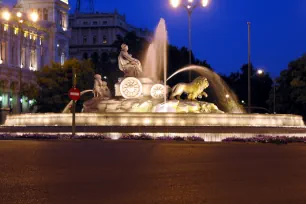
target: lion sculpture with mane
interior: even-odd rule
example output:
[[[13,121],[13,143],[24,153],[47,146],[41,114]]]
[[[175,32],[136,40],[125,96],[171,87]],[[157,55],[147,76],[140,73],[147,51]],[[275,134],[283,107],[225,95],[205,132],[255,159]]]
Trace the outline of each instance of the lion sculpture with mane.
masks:
[[[201,77],[197,77],[193,82],[189,83],[180,83],[176,85],[173,89],[170,99],[174,99],[175,98],[179,100],[180,100],[180,96],[184,93],[186,93],[188,96],[188,100],[195,100],[198,98],[202,98],[202,96],[208,97],[208,95],[204,90],[209,87],[209,83],[206,77],[200,76]]]

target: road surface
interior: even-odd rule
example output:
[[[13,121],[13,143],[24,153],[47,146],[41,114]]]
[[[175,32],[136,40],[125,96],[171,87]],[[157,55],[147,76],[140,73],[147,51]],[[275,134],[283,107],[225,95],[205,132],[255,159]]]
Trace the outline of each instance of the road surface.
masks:
[[[179,203],[194,204],[262,204],[306,204],[306,144],[294,144],[277,146],[272,144],[214,144],[179,142],[145,141],[31,141],[16,140],[18,141],[0,141],[0,203],[7,204],[90,204],[94,203],[117,204],[137,204],[156,203],[175,204]]]

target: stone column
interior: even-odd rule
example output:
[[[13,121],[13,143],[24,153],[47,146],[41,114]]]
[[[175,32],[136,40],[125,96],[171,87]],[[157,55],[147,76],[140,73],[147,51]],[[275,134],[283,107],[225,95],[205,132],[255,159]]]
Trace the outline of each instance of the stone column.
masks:
[[[30,48],[27,46],[25,46],[25,60],[24,69],[29,69],[30,65],[31,58],[30,57]]]
[[[11,45],[12,47],[11,43],[12,45],[11,39],[12,41],[11,34],[12,29],[10,26],[7,31],[6,31],[8,35],[7,36],[6,51],[6,64],[10,65],[11,63],[11,56],[12,58],[11,53]]]
[[[13,92],[11,105],[13,109],[13,114],[19,114],[21,112],[20,107],[20,97],[18,93],[14,93]]]
[[[28,113],[29,111],[28,98],[24,96],[22,98],[22,112],[24,113]]]
[[[41,54],[40,56],[41,52],[41,47],[39,42],[39,38],[37,38],[36,41],[36,47],[35,54],[36,66],[37,70],[40,70],[42,66],[41,63]]]
[[[16,56],[17,54],[17,67],[20,67],[22,62],[21,57],[22,50],[22,46],[21,41],[22,43],[21,37],[22,39],[22,34],[21,30],[17,31],[19,32],[17,45],[15,46],[17,46],[16,50],[17,50]]]
[[[2,102],[1,100],[2,106],[0,110],[0,124],[3,124],[5,121],[6,117],[9,113],[10,110],[9,105],[9,95],[6,93],[2,93],[4,94],[0,95],[2,98]]]

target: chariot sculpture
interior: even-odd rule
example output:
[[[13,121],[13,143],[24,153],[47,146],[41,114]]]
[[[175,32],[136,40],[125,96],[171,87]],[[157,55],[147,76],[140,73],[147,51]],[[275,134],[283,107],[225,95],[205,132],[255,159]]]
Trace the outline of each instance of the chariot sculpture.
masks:
[[[115,86],[116,91],[115,95],[124,97],[126,99],[130,99],[137,98],[141,96],[150,96],[155,99],[159,99],[164,97],[165,87],[161,84],[155,83],[149,78],[141,77],[142,70],[142,66],[139,60],[132,57],[128,52],[128,47],[126,44],[122,44],[120,54],[118,58],[118,64],[119,68],[124,74],[124,78],[120,78],[118,82]]]

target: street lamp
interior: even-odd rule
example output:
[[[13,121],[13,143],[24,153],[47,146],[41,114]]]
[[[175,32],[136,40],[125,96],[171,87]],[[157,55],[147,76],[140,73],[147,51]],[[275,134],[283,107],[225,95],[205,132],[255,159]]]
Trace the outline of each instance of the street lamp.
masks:
[[[264,70],[260,69],[258,69],[257,72],[258,75],[260,75],[264,74]]]
[[[2,18],[7,21],[9,21],[11,17],[11,15],[9,11],[4,11],[2,14]]]
[[[32,12],[30,15],[31,22],[32,20],[34,23],[38,21],[39,16],[38,16],[37,12]]]
[[[189,46],[189,64],[193,63],[192,62],[192,49],[191,30],[191,16],[194,10],[198,7],[205,7],[209,4],[209,0],[170,0],[170,5],[171,3],[172,7],[176,8],[180,6],[181,6],[186,9],[186,10],[188,14],[188,22],[189,38],[188,42]],[[191,71],[189,71],[189,80],[191,83]]]

